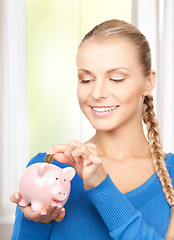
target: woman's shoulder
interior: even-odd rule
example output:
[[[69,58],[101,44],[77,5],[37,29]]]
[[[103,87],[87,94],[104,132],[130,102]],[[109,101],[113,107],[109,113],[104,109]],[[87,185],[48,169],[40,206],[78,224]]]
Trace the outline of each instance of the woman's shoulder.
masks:
[[[174,179],[174,154],[170,152],[166,155],[165,160],[166,166],[168,170],[169,174],[172,179]]]
[[[166,153],[165,161],[167,165],[174,166],[174,154],[170,152],[167,154]]]

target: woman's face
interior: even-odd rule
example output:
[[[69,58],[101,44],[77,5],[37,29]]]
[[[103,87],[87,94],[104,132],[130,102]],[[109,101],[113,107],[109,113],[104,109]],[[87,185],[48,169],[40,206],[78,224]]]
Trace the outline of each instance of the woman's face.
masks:
[[[96,130],[110,131],[126,124],[130,124],[136,121],[137,125],[141,121],[142,117],[143,95],[145,91],[147,83],[147,80],[143,73],[139,60],[136,46],[129,41],[130,40],[112,38],[108,39],[93,39],[91,38],[83,42],[79,48],[77,54],[78,80],[77,92],[80,108]]]

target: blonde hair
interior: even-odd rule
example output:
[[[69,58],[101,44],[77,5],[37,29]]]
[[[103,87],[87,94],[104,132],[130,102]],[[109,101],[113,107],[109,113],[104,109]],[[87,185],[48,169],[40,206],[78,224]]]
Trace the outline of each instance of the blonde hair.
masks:
[[[153,103],[153,97],[150,93],[150,95],[144,97],[143,110],[143,120],[146,126],[148,133],[149,145],[152,157],[154,167],[159,178],[167,201],[171,208],[171,213],[169,226],[167,235],[166,236],[166,240],[174,240],[174,190],[172,185],[172,181],[170,177],[164,160],[165,156],[162,147],[160,136],[159,126],[158,121],[155,115]],[[120,38],[125,38],[131,40],[138,49],[139,54],[138,56],[141,64],[142,70],[145,76],[149,76],[151,72],[151,53],[148,41],[142,33],[134,26],[124,21],[113,19],[114,20],[109,20],[97,25],[90,31],[85,35],[81,42],[81,45],[85,41],[90,38],[106,39],[115,37]]]

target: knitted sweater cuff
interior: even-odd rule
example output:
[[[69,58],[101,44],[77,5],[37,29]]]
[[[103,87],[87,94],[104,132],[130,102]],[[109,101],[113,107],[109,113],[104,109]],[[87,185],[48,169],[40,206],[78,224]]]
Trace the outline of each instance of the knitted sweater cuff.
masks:
[[[13,232],[12,238],[10,239],[15,240],[37,240],[41,239],[44,240],[48,240],[50,237],[51,230],[53,226],[53,223],[49,224],[45,224],[34,222],[30,220],[29,220],[22,215],[20,220],[20,224],[18,221],[19,226],[18,230]]]
[[[136,211],[134,208],[127,199],[118,189],[114,184],[111,179],[109,175],[107,175],[107,177],[96,187],[86,191],[86,193],[89,198],[95,206],[110,231],[111,231],[119,227],[129,219]]]

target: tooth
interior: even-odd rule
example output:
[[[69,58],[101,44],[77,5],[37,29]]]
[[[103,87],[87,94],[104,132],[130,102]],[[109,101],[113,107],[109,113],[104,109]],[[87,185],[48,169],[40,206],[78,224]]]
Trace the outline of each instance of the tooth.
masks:
[[[107,108],[93,108],[94,110],[99,112],[110,111],[116,108],[116,106],[109,108],[105,107]]]

